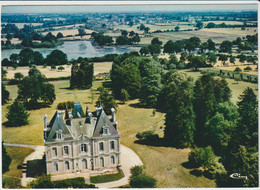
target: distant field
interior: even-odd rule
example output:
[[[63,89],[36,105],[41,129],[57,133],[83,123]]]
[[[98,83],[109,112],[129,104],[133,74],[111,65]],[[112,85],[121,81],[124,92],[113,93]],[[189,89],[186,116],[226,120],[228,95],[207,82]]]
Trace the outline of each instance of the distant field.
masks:
[[[227,25],[243,25],[243,22],[239,21],[205,21],[207,22],[203,22],[203,24],[207,24],[211,22],[215,23],[216,24],[220,24],[225,23]]]
[[[50,66],[48,66],[45,68],[42,67],[44,66],[37,66],[38,69],[48,78],[53,78],[70,76],[71,74],[71,66],[63,65],[64,68],[66,68],[62,71],[58,71],[58,69],[59,65],[55,70],[51,70]],[[94,75],[98,74],[99,73],[109,72],[111,70],[112,66],[112,62],[96,62],[98,63],[94,63]],[[7,66],[3,68],[8,71],[6,78],[10,79],[13,78],[14,78],[14,74],[20,72],[25,76],[27,76],[28,75],[29,67],[18,67],[15,71],[14,69],[10,67],[7,70]]]
[[[44,24],[42,23],[12,23],[14,24],[20,29],[24,27],[24,25],[30,25],[31,24],[33,26],[39,26]],[[1,23],[4,24],[8,24],[6,23]]]
[[[151,37],[141,38],[141,40],[140,44],[146,44],[151,42],[151,41],[154,37],[158,37],[163,43],[165,43],[169,40],[173,40],[174,41],[182,39],[187,39],[191,37],[196,36],[200,38],[202,42],[206,42],[209,38],[213,40],[214,42],[219,43],[220,43],[225,40],[229,40],[233,41],[234,40],[238,37],[242,37],[248,35],[252,35],[256,33],[257,33],[257,28],[248,28],[249,30],[242,31],[240,28],[221,28],[207,29],[206,28],[196,31],[187,31],[173,32],[157,33],[153,33]]]
[[[73,35],[73,36],[77,34],[78,34],[78,29],[64,29],[66,30],[61,29],[61,30],[50,31],[53,35],[58,36],[56,35],[60,32],[62,33],[64,37],[68,35]],[[84,32],[90,34],[94,31],[92,30],[84,29],[86,31]],[[50,32],[43,32],[40,34],[45,35],[49,33]]]
[[[257,77],[258,73],[258,70],[256,70],[257,66],[258,65],[245,65],[241,66],[242,65],[238,66],[243,72],[240,72],[245,74],[256,75]],[[234,71],[237,66],[231,66],[227,67],[216,67],[216,69],[230,71]],[[252,71],[244,71],[244,69],[248,66],[250,66],[252,69]]]

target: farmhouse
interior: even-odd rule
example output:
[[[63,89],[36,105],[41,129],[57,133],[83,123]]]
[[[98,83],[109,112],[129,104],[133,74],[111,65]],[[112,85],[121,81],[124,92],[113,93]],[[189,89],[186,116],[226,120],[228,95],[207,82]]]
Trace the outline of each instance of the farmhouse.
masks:
[[[111,108],[112,114],[112,118],[108,118],[108,117],[101,106],[97,108],[95,112],[90,112],[87,106],[85,115],[81,105],[79,102],[75,102],[71,113],[68,109],[61,111],[57,111],[49,123],[47,123],[47,115],[44,113],[44,140],[46,156],[46,162],[47,174],[59,174],[77,172],[89,172],[94,170],[98,171],[116,168],[116,167],[120,166],[120,134],[117,128],[117,123],[115,117],[115,109]]]

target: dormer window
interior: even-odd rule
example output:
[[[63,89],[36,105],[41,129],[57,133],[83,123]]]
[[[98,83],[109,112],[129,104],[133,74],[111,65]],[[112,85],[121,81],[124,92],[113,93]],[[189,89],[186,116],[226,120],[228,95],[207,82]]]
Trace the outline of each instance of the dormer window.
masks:
[[[109,127],[108,126],[104,126],[103,129],[103,135],[109,135]]]
[[[57,132],[56,130],[56,140],[61,140],[62,138],[62,130],[58,130]]]

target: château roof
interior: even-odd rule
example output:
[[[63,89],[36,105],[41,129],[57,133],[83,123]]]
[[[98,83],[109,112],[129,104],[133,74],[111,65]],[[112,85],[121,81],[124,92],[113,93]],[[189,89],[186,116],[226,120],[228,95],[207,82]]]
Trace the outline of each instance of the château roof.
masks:
[[[102,107],[97,108],[95,113],[90,112],[87,107],[86,113],[86,117],[79,102],[75,102],[73,108],[72,112],[69,112],[68,109],[61,111],[56,111],[50,122],[44,130],[47,131],[45,138],[45,142],[53,142],[57,140],[56,134],[60,132],[62,133],[62,140],[77,140],[83,138],[97,138],[104,137],[119,136],[119,133],[117,129],[117,123],[108,117]],[[104,127],[108,130],[108,134],[104,134]],[[114,114],[116,113],[111,113]]]

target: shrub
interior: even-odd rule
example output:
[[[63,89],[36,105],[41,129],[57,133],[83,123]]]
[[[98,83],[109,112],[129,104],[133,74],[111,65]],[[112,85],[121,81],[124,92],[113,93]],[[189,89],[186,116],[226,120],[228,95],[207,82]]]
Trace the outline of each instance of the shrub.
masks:
[[[249,66],[248,66],[243,70],[246,71],[252,71],[252,68]]]
[[[135,166],[130,169],[132,176],[133,177],[137,176],[143,173],[144,167],[145,166],[138,165],[136,166]]]
[[[74,102],[72,101],[66,101],[64,102],[60,102],[57,106],[57,107],[59,110],[63,110],[66,109],[66,105],[68,109],[69,109],[73,108]]]
[[[154,140],[159,139],[159,136],[156,134],[154,134],[154,131],[143,131],[145,132],[140,132],[136,134],[136,138],[138,138],[140,140]]]
[[[239,67],[236,67],[234,71],[234,72],[238,72],[238,73],[242,71]]]
[[[152,188],[156,187],[156,180],[152,177],[149,176],[145,174],[141,174],[135,177],[131,178],[130,182],[130,186],[133,188]]]
[[[85,184],[85,179],[82,177],[78,177],[76,178],[68,179],[56,181],[53,182],[55,188],[71,188],[69,187],[78,188],[95,188],[95,185],[93,184]]]
[[[91,183],[100,183],[114,181],[118,180],[124,177],[124,174],[122,170],[120,169],[119,168],[119,172],[115,174],[110,174],[95,176],[91,176],[90,179]]]

